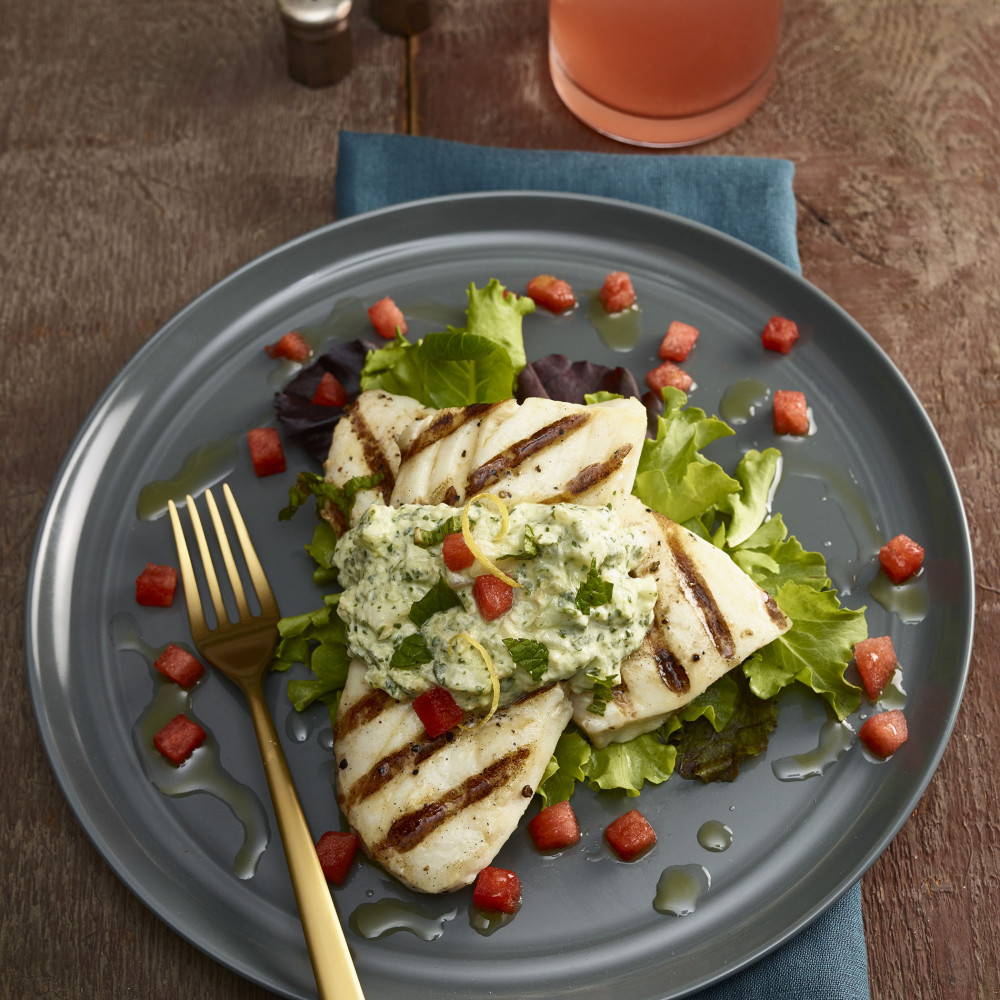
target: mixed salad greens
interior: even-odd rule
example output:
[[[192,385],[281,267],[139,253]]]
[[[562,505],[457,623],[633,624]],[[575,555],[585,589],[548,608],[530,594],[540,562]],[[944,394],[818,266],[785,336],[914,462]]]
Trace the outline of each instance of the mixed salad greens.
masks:
[[[547,805],[570,798],[578,782],[636,797],[645,784],[663,783],[674,772],[705,781],[734,780],[742,759],[763,752],[778,718],[777,693],[793,684],[804,685],[824,699],[831,714],[841,721],[860,706],[862,691],[844,678],[855,644],[868,636],[864,610],[842,608],[821,554],[805,550],[769,505],[781,459],[778,449],[747,450],[731,473],[704,454],[710,443],[735,433],[725,422],[688,403],[684,393],[669,386],[663,390],[663,412],[656,417],[655,434],[644,443],[632,491],[641,501],[721,548],[766,592],[792,621],[791,629],[729,672],[653,732],[597,750],[572,724],[561,737],[538,791]],[[495,278],[483,288],[469,285],[468,324],[411,341],[400,333],[383,347],[351,345],[352,357],[365,356],[355,388],[383,390],[412,397],[435,408],[509,399],[533,369],[526,359],[521,329],[522,317],[535,309],[529,298],[512,294]],[[274,669],[286,670],[294,663],[306,664],[312,676],[288,681],[288,696],[297,711],[322,701],[334,721],[350,661],[344,626],[337,614],[338,593],[332,592],[317,610],[282,619]],[[281,517],[288,518],[312,496],[348,511],[355,493],[375,485],[375,477],[360,477],[340,488],[324,481],[317,472],[300,473]],[[321,517],[307,549],[317,564],[315,581],[324,588],[337,584],[332,557],[337,539],[333,527]],[[616,394],[598,390],[584,396],[589,404]],[[343,344],[332,349],[342,357]]]

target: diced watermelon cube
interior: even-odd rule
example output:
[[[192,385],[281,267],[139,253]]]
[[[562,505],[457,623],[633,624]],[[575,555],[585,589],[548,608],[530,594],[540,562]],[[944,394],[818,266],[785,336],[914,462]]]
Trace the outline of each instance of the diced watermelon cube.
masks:
[[[879,550],[879,563],[895,585],[901,583],[919,571],[922,566],[925,552],[924,548],[904,534],[898,534]]]
[[[473,905],[483,910],[515,914],[520,906],[522,894],[522,885],[518,876],[512,871],[493,866],[489,866],[481,870],[476,880],[473,895]]]
[[[509,611],[513,604],[514,590],[508,583],[491,574],[483,574],[476,577],[473,584],[473,595],[482,618],[486,621],[493,621]]]
[[[874,702],[878,700],[885,685],[897,667],[897,659],[891,636],[869,637],[854,645],[854,658],[863,685],[870,700]]]
[[[554,313],[561,313],[573,307],[576,303],[575,295],[569,283],[552,275],[543,274],[537,276],[529,281],[526,287],[527,295],[538,305]]]
[[[448,569],[457,572],[470,567],[475,560],[475,556],[468,546],[462,533],[458,532],[446,535],[442,544],[442,557]]]
[[[359,842],[357,835],[348,831],[327,831],[320,838],[316,845],[317,852],[323,872],[328,882],[338,885],[342,884],[346,878],[355,857]]]
[[[694,384],[693,378],[686,372],[672,361],[666,361],[646,374],[646,383],[653,391],[662,394],[663,387],[670,386],[688,392]]]
[[[608,273],[598,295],[606,312],[611,313],[619,312],[632,306],[636,300],[636,295],[628,272],[620,271]]]
[[[451,692],[445,688],[435,686],[422,693],[413,700],[413,707],[424,727],[428,737],[435,738],[453,728],[461,722],[464,714],[462,709],[455,700]]]
[[[799,337],[798,325],[791,320],[778,316],[773,316],[765,327],[761,336],[763,346],[767,349],[785,354],[789,353]]]
[[[335,407],[343,407],[347,401],[347,394],[346,390],[339,380],[330,372],[324,372],[311,400],[313,404]]]
[[[265,351],[272,359],[285,358],[289,360],[300,362],[309,358],[313,350],[298,331],[290,331],[282,336],[276,343],[265,346]]]
[[[284,472],[286,467],[286,461],[280,439],[276,428],[252,428],[247,434],[250,456],[256,477],[263,477]]]
[[[385,339],[391,340],[395,339],[398,327],[400,333],[405,335],[407,331],[407,325],[401,310],[390,297],[384,297],[368,308],[367,313],[377,333]]]
[[[147,563],[146,567],[136,580],[136,600],[139,605],[161,607],[168,607],[172,605],[177,585],[178,574],[176,569],[170,566]]]
[[[179,714],[163,727],[153,738],[155,748],[175,766],[181,765],[206,738],[206,732],[196,723],[183,714]]]
[[[189,652],[174,644],[169,644],[154,662],[155,668],[167,678],[185,688],[190,688],[205,674],[205,668],[201,662]]]
[[[668,328],[658,351],[660,357],[668,361],[677,362],[685,361],[696,342],[699,335],[698,329],[688,324],[678,321],[673,321]]]
[[[874,715],[868,718],[859,730],[859,738],[872,753],[884,758],[893,754],[908,738],[907,724],[902,710],[895,709]]]
[[[622,860],[631,861],[653,846],[657,838],[654,830],[645,818],[637,809],[633,809],[612,822],[605,830],[605,838]]]
[[[792,390],[775,390],[773,400],[773,423],[775,433],[803,436],[808,434],[810,428],[808,410],[806,398],[803,392]]]
[[[553,850],[568,847],[578,842],[581,837],[579,826],[573,809],[568,801],[562,801],[542,809],[528,824],[528,830],[538,850]]]

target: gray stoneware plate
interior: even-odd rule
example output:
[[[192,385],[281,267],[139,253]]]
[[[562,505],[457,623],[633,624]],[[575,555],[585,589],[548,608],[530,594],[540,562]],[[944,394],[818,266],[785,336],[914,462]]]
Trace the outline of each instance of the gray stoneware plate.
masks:
[[[290,374],[262,350],[293,327],[349,339],[369,332],[363,306],[389,293],[404,308],[414,335],[464,322],[465,286],[497,277],[517,291],[537,272],[557,273],[571,281],[583,304],[567,317],[538,312],[524,321],[529,357],[553,351],[632,368],[641,380],[671,319],[699,326],[702,337],[686,366],[697,381],[691,404],[718,413],[726,390],[754,378],[769,388],[804,389],[818,429],[812,437],[782,443],[786,463],[774,504],[806,548],[823,552],[847,607],[868,604],[870,635],[891,634],[903,667],[910,740],[888,763],[875,763],[856,745],[817,778],[778,781],[773,763],[817,747],[826,711],[812,695],[785,697],[777,730],[766,754],[746,764],[735,783],[706,786],[676,777],[633,800],[583,789],[574,798],[585,836],[556,859],[537,855],[522,830],[503,848],[496,863],[517,870],[525,883],[524,906],[512,922],[487,936],[470,925],[471,889],[445,898],[416,897],[365,861],[335,893],[364,986],[371,998],[627,997],[637,1000],[677,997],[723,978],[778,946],[828,908],[873,862],[912,812],[940,760],[960,704],[972,638],[973,584],[970,544],[954,477],[933,428],[909,387],[874,341],[825,295],[771,259],[714,231],[656,211],[609,200],[506,192],[424,201],[350,219],[303,237],[255,261],[204,294],[157,333],[116,378],[79,433],[55,482],[39,531],[27,596],[27,667],[38,723],[57,778],[85,830],[124,883],[178,933],[240,974],[284,996],[304,998],[316,995],[248,715],[235,688],[211,672],[187,700],[159,681],[150,660],[168,641],[191,645],[181,599],[170,610],[141,608],[134,601],[134,580],[147,562],[175,562],[162,493],[229,479],[286,615],[320,604],[303,547],[312,533],[312,514],[278,523],[290,483],[310,460],[292,443],[287,474],[256,480],[243,444],[245,430],[272,420],[271,395]],[[340,826],[333,790],[329,723],[321,706],[299,717],[287,706],[283,676],[271,675],[267,694],[314,834]],[[604,346],[586,304],[614,268],[630,271],[641,302],[642,340],[627,354]],[[902,531],[928,550],[924,574],[886,609],[869,595],[878,545]],[[174,773],[148,747],[152,731],[181,709],[193,714],[211,734],[198,767]],[[661,915],[652,906],[658,876],[667,866],[690,864],[706,868],[712,885],[687,917]],[[607,821],[638,804],[660,834],[656,849],[634,864],[620,863],[601,843]],[[775,444],[766,402],[738,426],[716,457],[730,469],[742,449]],[[761,350],[758,333],[772,313],[796,319],[803,337],[787,357]],[[696,833],[712,819],[732,828],[732,846],[720,854],[701,848]],[[360,915],[392,924],[390,910],[409,927],[371,940],[356,932]]]

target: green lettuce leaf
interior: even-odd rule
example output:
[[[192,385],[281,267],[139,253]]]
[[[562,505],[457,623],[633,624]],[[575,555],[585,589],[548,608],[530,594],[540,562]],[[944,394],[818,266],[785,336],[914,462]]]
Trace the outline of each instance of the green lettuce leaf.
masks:
[[[586,772],[592,753],[592,746],[576,729],[567,729],[561,735],[536,791],[546,806],[570,799],[578,782],[586,779]]]
[[[644,442],[632,492],[649,507],[682,524],[712,509],[729,494],[739,490],[742,486],[718,465],[701,455],[701,449],[714,440],[734,434],[732,428],[716,417],[707,417],[704,411],[695,407],[686,407],[685,393],[667,386],[663,391],[665,413],[657,419],[657,438]]]
[[[320,520],[317,524],[310,542],[304,547],[316,564],[313,575],[314,583],[319,586],[335,585],[337,581],[337,572],[333,562],[333,555],[336,547],[337,537],[336,531],[328,521]]]
[[[478,290],[473,282],[468,287],[467,331],[486,338],[503,348],[510,359],[516,376],[527,365],[522,331],[522,317],[535,311],[535,302],[527,296],[508,295],[506,288],[496,279],[491,279],[484,288]]]
[[[794,536],[789,537],[781,513],[776,513],[739,546],[731,552],[732,558],[757,584],[774,597],[785,582],[793,582],[819,590],[826,590],[831,585],[822,554],[805,550]]]
[[[507,296],[503,285],[493,278],[483,290],[470,283],[468,293],[467,326],[430,334],[413,344],[401,336],[383,348],[369,352],[361,374],[361,390],[377,389],[409,396],[436,408],[493,402],[512,397],[516,379],[526,362],[522,330],[522,316],[534,310],[534,303],[526,296]]]
[[[602,749],[594,749],[586,768],[586,778],[591,787],[597,790],[624,790],[629,797],[638,796],[645,783],[658,784],[668,779],[673,772],[677,751],[674,745],[663,742],[656,733],[648,733],[634,738],[624,743],[614,743]]]
[[[764,451],[751,450],[745,453],[736,470],[735,478],[742,488],[721,498],[717,505],[717,511],[723,518],[727,518],[726,544],[734,547],[746,541],[761,526],[768,514],[768,503],[781,458],[780,452],[774,448],[769,448]]]
[[[776,700],[756,697],[743,677],[736,673],[735,678],[727,674],[735,694],[735,701],[729,716],[721,727],[717,727],[707,713],[687,722],[670,737],[677,750],[676,770],[678,774],[688,779],[697,778],[705,782],[732,781],[738,775],[740,763],[747,757],[759,754],[767,747],[770,732],[777,726],[778,708]]]
[[[301,711],[317,700],[323,702],[329,710],[331,724],[335,722],[340,695],[346,681],[350,660],[344,626],[336,612],[339,594],[327,596],[323,607],[307,613],[283,618],[278,623],[279,639],[271,669],[285,672],[293,663],[303,663],[314,675],[309,679],[290,679],[287,684],[287,694],[296,710]]]
[[[406,348],[390,345],[393,361],[388,365],[381,353],[387,349],[370,352],[361,376],[361,390],[377,389],[412,397],[429,406],[439,408],[497,401],[511,397],[515,374],[510,358],[504,348],[487,338],[463,331],[448,331],[430,334],[413,344],[404,341]]]
[[[844,675],[853,655],[853,645],[867,637],[867,626],[863,609],[854,610],[842,608],[835,590],[819,590],[796,582],[785,582],[776,591],[775,600],[793,623],[793,628],[757,652],[744,663],[743,670],[754,693],[761,698],[770,698],[794,680],[805,684],[827,701],[838,719],[842,720],[861,706],[860,689],[847,681]]]
[[[304,471],[299,473],[295,483],[289,489],[289,504],[279,512],[279,520],[289,520],[295,515],[300,507],[311,497],[331,503],[339,509],[345,518],[349,517],[355,496],[362,490],[370,489],[382,481],[382,473],[354,477],[342,486],[326,481],[323,476],[312,472]]]

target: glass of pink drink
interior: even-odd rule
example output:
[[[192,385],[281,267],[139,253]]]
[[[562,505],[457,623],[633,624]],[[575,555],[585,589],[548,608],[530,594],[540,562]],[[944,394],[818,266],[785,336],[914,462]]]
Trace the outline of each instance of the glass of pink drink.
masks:
[[[687,145],[710,139],[740,124],[761,104],[774,79],[782,0],[549,0],[549,52],[551,76],[558,94],[570,110],[589,126],[615,139],[639,145],[664,147]]]

